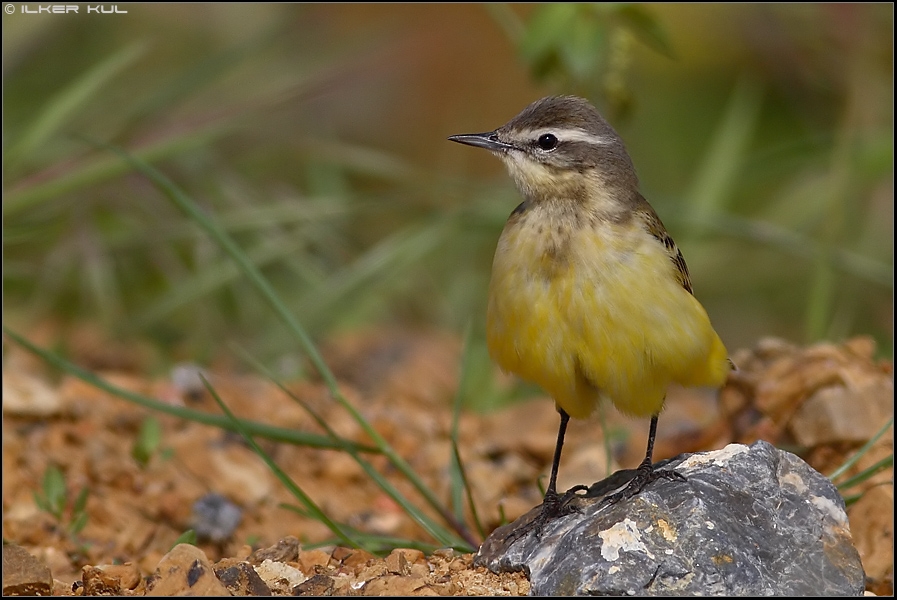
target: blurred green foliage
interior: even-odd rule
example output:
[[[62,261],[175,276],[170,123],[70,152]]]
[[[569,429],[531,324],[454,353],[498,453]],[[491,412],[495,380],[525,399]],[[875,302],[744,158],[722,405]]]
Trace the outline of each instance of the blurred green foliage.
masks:
[[[301,365],[295,343],[223,252],[151,184],[96,142],[115,144],[165,172],[232,235],[313,337],[366,325],[472,328],[470,352],[477,354],[493,245],[518,196],[497,161],[445,142],[446,135],[498,127],[534,99],[553,92],[585,94],[606,113],[628,144],[645,192],[684,252],[699,296],[731,350],[772,334],[802,342],[870,333],[891,355],[893,318],[893,6],[884,4],[724,5],[246,5],[126,5],[126,15],[3,15],[3,249],[4,317],[33,325],[53,320],[64,339],[65,324],[91,320],[124,340],[153,340],[160,368],[176,360],[210,361],[233,339],[271,365]]]
[[[86,525],[89,517],[86,511],[89,490],[85,485],[74,499],[70,501],[68,486],[65,477],[57,466],[50,464],[46,469],[42,482],[41,490],[33,493],[35,503],[39,509],[53,517],[61,531],[72,537],[76,537]]]

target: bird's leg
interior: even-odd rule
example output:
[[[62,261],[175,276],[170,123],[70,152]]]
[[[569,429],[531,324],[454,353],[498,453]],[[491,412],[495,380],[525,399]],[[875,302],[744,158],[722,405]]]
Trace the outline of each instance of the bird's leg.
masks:
[[[531,531],[535,531],[538,537],[541,533],[542,528],[550,521],[558,517],[563,516],[575,511],[575,507],[569,504],[579,491],[588,490],[586,485],[578,485],[568,490],[564,494],[559,496],[556,489],[559,466],[567,425],[570,417],[562,408],[558,407],[558,411],[560,415],[560,423],[549,482],[543,501],[541,511],[532,521],[516,530],[508,537],[508,542],[511,543]]]
[[[631,497],[637,494],[650,482],[663,478],[675,481],[686,481],[686,477],[675,471],[654,468],[652,459],[658,419],[658,414],[653,414],[651,419],[646,456],[637,469],[635,475],[623,489],[605,498],[602,503],[612,504]]]
[[[567,425],[570,417],[562,408],[558,407],[560,415],[560,423],[556,445],[549,482],[543,501],[541,517],[546,522],[552,518],[570,513],[569,507],[566,506],[578,491],[587,490],[588,486],[580,485],[576,486],[565,492],[563,496],[559,496],[556,489],[556,485],[559,466]]]

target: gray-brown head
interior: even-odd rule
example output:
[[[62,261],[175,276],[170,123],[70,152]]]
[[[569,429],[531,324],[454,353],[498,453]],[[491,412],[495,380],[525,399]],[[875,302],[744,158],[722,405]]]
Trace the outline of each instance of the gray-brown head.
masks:
[[[541,197],[577,191],[569,189],[586,185],[599,186],[603,192],[615,195],[637,194],[638,181],[630,158],[620,137],[588,101],[575,96],[550,96],[534,102],[506,124],[491,132],[449,136],[449,140],[490,150],[502,159],[521,192],[529,199],[537,200]]]

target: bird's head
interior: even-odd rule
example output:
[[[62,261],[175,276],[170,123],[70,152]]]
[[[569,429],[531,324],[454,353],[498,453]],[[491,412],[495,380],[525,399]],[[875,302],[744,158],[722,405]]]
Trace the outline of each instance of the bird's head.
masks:
[[[544,197],[555,197],[561,193],[569,195],[596,185],[605,190],[637,191],[638,183],[633,165],[622,141],[614,130],[588,101],[574,96],[550,96],[532,103],[506,124],[493,131],[484,133],[452,135],[449,140],[490,150],[505,163],[518,188],[526,198],[536,201]]]

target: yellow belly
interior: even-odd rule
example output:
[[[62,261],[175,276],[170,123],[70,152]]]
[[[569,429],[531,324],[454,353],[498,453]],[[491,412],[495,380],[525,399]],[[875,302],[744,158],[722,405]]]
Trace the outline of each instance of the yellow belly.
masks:
[[[541,386],[572,417],[586,418],[602,399],[610,400],[621,412],[644,417],[661,411],[668,384],[722,386],[730,367],[725,349],[702,306],[675,278],[675,267],[662,245],[636,225],[606,225],[574,231],[557,252],[546,252],[546,238],[534,227],[523,224],[503,231],[494,260],[487,317],[487,341],[491,356],[504,369]]]

